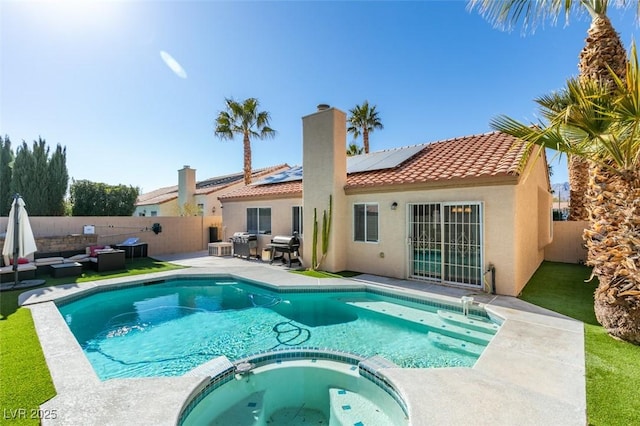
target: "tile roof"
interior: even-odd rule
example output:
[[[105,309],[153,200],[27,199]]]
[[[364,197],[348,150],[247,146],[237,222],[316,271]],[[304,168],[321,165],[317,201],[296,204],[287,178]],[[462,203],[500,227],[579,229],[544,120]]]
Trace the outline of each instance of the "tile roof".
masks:
[[[388,187],[398,185],[416,185],[434,183],[472,184],[482,178],[511,179],[520,175],[522,158],[528,154],[520,140],[512,136],[497,131],[483,134],[466,136],[425,144],[416,154],[394,167],[380,170],[373,170],[348,174],[345,190]],[[223,201],[259,197],[270,198],[302,195],[302,180],[264,185],[254,185],[241,188],[219,197]]]
[[[295,196],[302,196],[302,180],[271,184],[259,185],[245,186],[218,197],[221,200],[228,201],[246,198],[258,198],[262,197],[269,198],[283,198]]]
[[[391,185],[401,185],[432,182],[455,181],[486,177],[517,176],[521,173],[521,160],[525,152],[524,146],[518,138],[499,132],[493,132],[456,138],[425,144],[425,148],[404,162],[393,168],[348,174],[345,189],[361,187],[375,187]]]
[[[205,195],[214,192],[220,191],[234,184],[241,182],[244,176],[243,172],[210,178],[202,181],[196,182],[196,195]],[[139,196],[136,203],[137,206],[159,204],[170,201],[178,198],[178,185],[164,187]],[[290,167],[285,163],[283,164],[257,169],[252,172],[252,179],[258,179],[275,172],[289,168]]]
[[[141,206],[142,205],[149,205],[160,204],[171,200],[177,198],[178,194],[178,185],[173,186],[165,187],[157,189],[153,191],[143,194],[139,195],[135,205]]]

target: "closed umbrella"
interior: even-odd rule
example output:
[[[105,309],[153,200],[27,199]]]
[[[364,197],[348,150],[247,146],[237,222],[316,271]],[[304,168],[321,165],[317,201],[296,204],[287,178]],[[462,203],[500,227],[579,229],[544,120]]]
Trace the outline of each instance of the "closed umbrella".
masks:
[[[5,240],[2,252],[4,256],[13,256],[14,285],[18,285],[18,258],[27,256],[37,251],[35,240],[30,224],[24,201],[18,194],[16,194],[10,211]]]

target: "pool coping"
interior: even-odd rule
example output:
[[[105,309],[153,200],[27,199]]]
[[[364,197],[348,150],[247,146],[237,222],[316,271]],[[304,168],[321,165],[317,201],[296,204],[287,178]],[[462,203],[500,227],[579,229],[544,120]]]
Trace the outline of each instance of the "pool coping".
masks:
[[[43,414],[54,413],[56,418],[42,419],[42,424],[62,425],[89,424],[124,424],[133,419],[142,424],[175,425],[185,401],[209,380],[208,376],[193,376],[99,380],[53,301],[71,298],[81,293],[121,287],[143,282],[183,276],[232,276],[286,289],[304,288],[325,289],[350,287],[354,290],[368,288],[399,292],[415,297],[439,300],[447,304],[458,303],[463,295],[474,297],[476,306],[484,308],[489,315],[502,320],[502,325],[473,368],[408,369],[398,368],[385,369],[383,373],[399,391],[407,405],[411,425],[444,424],[509,424],[586,425],[586,396],[583,323],[511,297],[490,295],[471,290],[445,287],[362,274],[355,278],[312,278],[261,264],[232,259],[225,262],[203,258],[198,264],[189,264],[192,268],[32,290],[21,294],[18,302],[31,310],[36,330],[57,392],[56,396],[41,406]]]

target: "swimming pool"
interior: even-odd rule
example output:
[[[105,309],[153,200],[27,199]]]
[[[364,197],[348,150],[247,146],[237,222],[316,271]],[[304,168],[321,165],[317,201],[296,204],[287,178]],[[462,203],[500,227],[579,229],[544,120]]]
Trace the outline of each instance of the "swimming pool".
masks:
[[[188,277],[106,291],[59,304],[58,308],[100,378],[174,376],[180,375],[213,358],[223,355],[232,361],[257,353],[285,348],[306,347],[330,348],[367,357],[378,355],[403,368],[429,367],[472,366],[499,328],[481,310],[475,310],[465,317],[458,306],[431,304],[407,297],[398,297],[383,291],[293,291],[281,292],[231,277],[202,278]]]

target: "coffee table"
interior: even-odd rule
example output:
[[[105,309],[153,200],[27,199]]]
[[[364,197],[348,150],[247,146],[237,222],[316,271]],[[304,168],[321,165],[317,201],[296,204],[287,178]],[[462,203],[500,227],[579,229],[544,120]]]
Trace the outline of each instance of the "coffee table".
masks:
[[[82,264],[78,262],[72,262],[68,263],[62,263],[50,265],[51,269],[51,273],[52,277],[57,278],[67,277],[78,276],[82,274]]]

